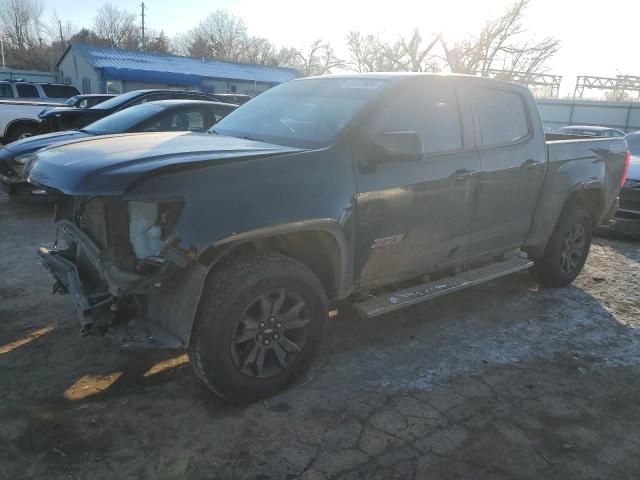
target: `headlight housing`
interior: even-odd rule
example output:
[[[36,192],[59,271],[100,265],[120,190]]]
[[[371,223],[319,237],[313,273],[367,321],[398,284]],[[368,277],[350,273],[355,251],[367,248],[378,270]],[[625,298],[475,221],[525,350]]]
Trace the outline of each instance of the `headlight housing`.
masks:
[[[129,240],[136,258],[141,259],[152,256],[156,256],[160,254],[164,246],[166,238],[176,221],[182,206],[181,202],[163,202],[159,203],[153,202],[130,201],[128,204],[129,226]]]
[[[36,157],[34,153],[19,155],[13,158],[15,165],[14,169],[18,175],[25,176],[27,175]]]
[[[20,165],[26,165],[30,162],[36,157],[33,153],[28,153],[30,154],[19,155],[15,157],[14,158],[14,162]]]

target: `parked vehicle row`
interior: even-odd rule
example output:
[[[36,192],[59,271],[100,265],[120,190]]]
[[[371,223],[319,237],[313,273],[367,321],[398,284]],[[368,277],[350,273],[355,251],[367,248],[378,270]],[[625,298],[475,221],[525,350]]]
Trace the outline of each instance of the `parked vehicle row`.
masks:
[[[59,143],[91,138],[95,136],[140,132],[179,131],[204,132],[236,107],[236,105],[209,101],[191,100],[164,100],[140,104],[119,111],[90,124],[84,128],[39,135],[16,141],[0,149],[0,188],[15,197],[43,200],[50,200],[45,191],[28,183],[23,173],[24,168],[33,158],[33,153],[42,148]]]
[[[588,136],[593,137],[620,138],[625,136],[625,132],[621,130],[609,127],[595,126],[568,126],[560,128],[556,133],[570,135]]]
[[[143,103],[161,100],[176,99],[213,101],[212,95],[196,92],[177,90],[169,90],[153,89],[151,90],[138,90],[125,93],[109,99],[89,108],[55,108],[44,111],[38,116],[40,121],[40,132],[45,133],[82,128],[95,121],[127,108]]]
[[[532,267],[542,283],[555,287],[572,283],[588,256],[592,231],[615,214],[621,185],[625,184],[630,159],[625,138],[559,137],[546,141],[533,96],[524,86],[478,77],[417,74],[361,74],[295,80],[272,88],[224,117],[207,133],[164,132],[87,137],[37,150],[24,168],[30,184],[56,197],[55,219],[61,240],[38,251],[54,279],[53,292],[70,294],[83,334],[121,333],[127,340],[186,349],[195,372],[215,394],[242,402],[270,395],[286,387],[310,367],[325,330],[329,305],[350,305],[362,316],[371,317]]]
[[[74,87],[69,93],[74,95],[65,99],[64,103],[52,102],[16,100],[0,100],[0,142],[5,144],[38,134],[69,130],[80,129],[99,119],[126,108],[146,102],[170,99],[178,99],[214,101],[239,105],[251,99],[248,95],[232,94],[212,94],[180,90],[167,90],[157,89],[132,91],[121,95],[105,94],[90,94],[76,95],[77,91]],[[14,83],[6,82],[10,87],[15,87]]]

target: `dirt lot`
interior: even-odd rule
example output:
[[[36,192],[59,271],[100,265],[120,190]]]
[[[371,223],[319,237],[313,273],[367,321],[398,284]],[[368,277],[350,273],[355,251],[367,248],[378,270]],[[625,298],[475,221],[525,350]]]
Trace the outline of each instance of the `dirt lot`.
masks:
[[[327,478],[524,478],[637,479],[640,475],[640,243],[597,239],[586,268],[574,286],[556,290],[541,289],[527,272],[368,322],[340,314],[331,323],[326,345],[315,367],[301,383],[269,401],[248,406],[233,406],[216,402],[176,351],[126,352],[107,344],[103,338],[79,338],[77,321],[67,298],[48,294],[51,281],[37,262],[35,246],[54,237],[47,208],[17,205],[0,196],[0,478],[79,478],[83,479],[172,478],[322,479]]]

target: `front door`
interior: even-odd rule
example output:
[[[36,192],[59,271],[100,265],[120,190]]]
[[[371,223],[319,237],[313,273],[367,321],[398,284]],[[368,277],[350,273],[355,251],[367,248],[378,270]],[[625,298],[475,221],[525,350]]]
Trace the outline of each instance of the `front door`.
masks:
[[[357,173],[357,249],[356,274],[362,287],[387,283],[395,278],[408,277],[442,264],[453,263],[465,258],[468,253],[469,239],[474,216],[474,202],[477,174],[480,169],[480,160],[475,147],[471,114],[465,94],[457,91],[453,80],[435,79],[418,79],[387,103],[362,130],[354,145]],[[373,167],[365,166],[375,135],[391,131],[413,131],[419,133],[423,141],[424,155],[416,161],[381,163]]]

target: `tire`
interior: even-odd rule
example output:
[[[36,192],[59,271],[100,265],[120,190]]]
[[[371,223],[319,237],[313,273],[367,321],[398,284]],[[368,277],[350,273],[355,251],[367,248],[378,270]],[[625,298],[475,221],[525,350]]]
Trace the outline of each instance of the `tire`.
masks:
[[[542,257],[535,260],[535,270],[540,283],[547,286],[560,287],[570,284],[578,275],[582,269],[588,255],[591,243],[593,226],[592,221],[587,211],[579,206],[568,206],[562,214],[556,225]]]
[[[284,389],[308,370],[321,344],[328,317],[328,301],[322,284],[315,274],[303,263],[281,254],[272,252],[252,255],[212,272],[205,286],[188,347],[188,354],[195,372],[214,393],[223,398],[236,402],[248,402],[270,396]]]
[[[6,138],[8,143],[21,139],[29,137],[37,134],[37,127],[35,126],[24,124],[26,125],[19,125],[15,127],[11,128],[11,129]]]

